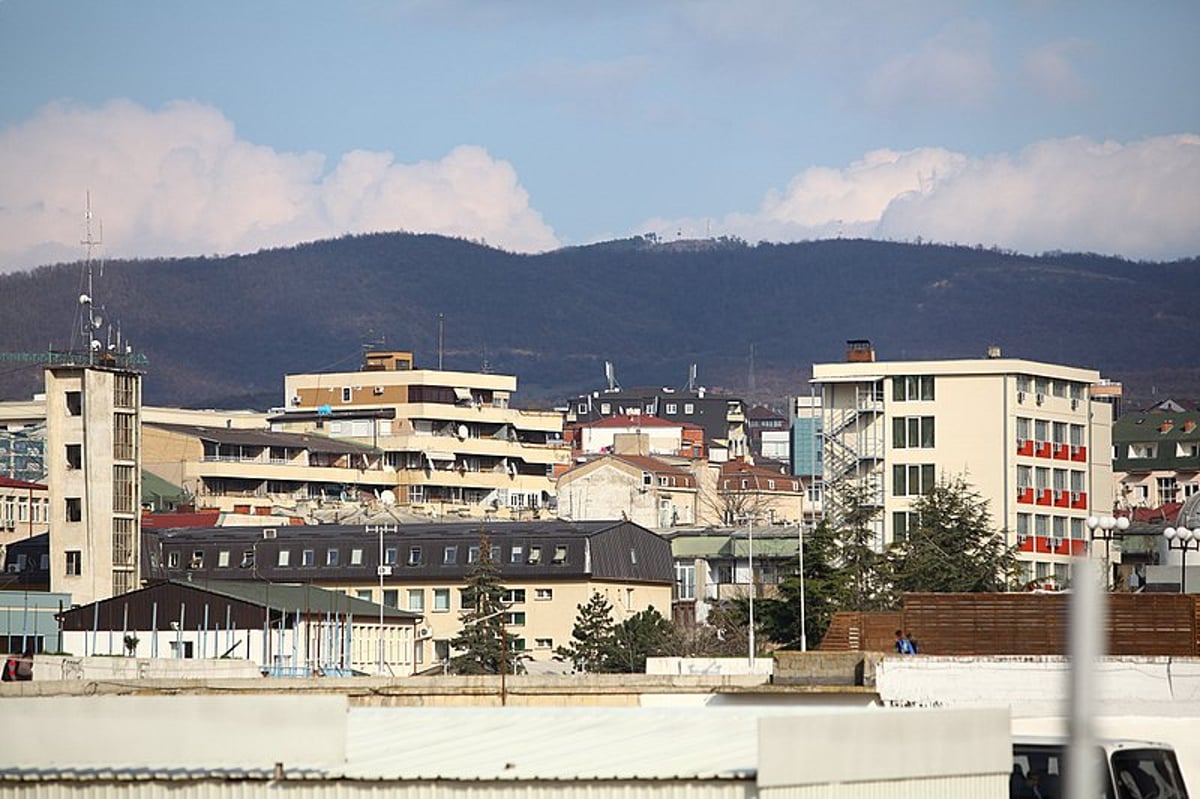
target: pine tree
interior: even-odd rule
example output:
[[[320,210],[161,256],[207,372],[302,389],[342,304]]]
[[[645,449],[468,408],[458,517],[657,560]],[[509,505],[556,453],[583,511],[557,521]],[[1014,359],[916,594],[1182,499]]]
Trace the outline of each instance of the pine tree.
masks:
[[[835,612],[845,606],[848,582],[846,573],[837,566],[838,548],[837,534],[825,520],[803,535],[804,561],[804,614],[805,636],[809,647],[815,647],[823,636]],[[801,619],[800,606],[801,587],[799,557],[792,564],[792,573],[780,579],[777,597],[760,600],[755,610],[760,629],[771,640],[787,647],[798,647],[801,639],[800,632]]]
[[[457,674],[499,674],[502,667],[511,672],[520,659],[519,653],[514,651],[515,636],[505,633],[501,615],[506,610],[502,600],[506,590],[500,580],[499,567],[492,555],[490,541],[485,529],[481,528],[479,536],[479,558],[466,580],[466,586],[463,591],[463,611],[460,615],[460,633],[451,642],[452,649],[459,653],[451,659],[450,669]]]
[[[673,650],[675,634],[673,625],[651,605],[645,610],[630,617],[616,627],[613,637],[613,646],[606,667],[607,671],[627,673],[645,673],[646,658],[667,655]]]
[[[612,617],[612,608],[607,599],[598,592],[594,592],[586,604],[577,605],[577,615],[572,633],[572,644],[558,647],[555,654],[560,659],[570,661],[577,671],[592,673],[606,671],[613,648],[614,623]]]
[[[895,543],[889,553],[895,588],[901,592],[985,592],[1006,590],[1014,576],[1015,556],[1012,548],[1007,545],[1003,534],[993,529],[988,502],[961,476],[948,481],[943,480],[913,503],[916,520],[905,539]]]
[[[892,606],[893,601],[889,562],[882,551],[873,523],[881,508],[873,501],[869,487],[856,487],[849,492],[849,510],[837,531],[838,564],[846,580],[846,588],[844,609],[862,611],[885,609]]]

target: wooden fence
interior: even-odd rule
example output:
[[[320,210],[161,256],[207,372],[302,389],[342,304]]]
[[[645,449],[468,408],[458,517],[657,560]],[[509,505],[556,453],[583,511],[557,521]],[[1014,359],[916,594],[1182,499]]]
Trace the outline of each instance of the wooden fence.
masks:
[[[1066,655],[1067,645],[1067,618],[1069,594],[1004,593],[1000,594],[905,594],[900,612],[837,612],[819,648],[826,651],[894,651],[895,630],[902,629],[912,634],[923,654],[956,655]],[[1194,596],[1174,594],[1137,594],[1109,593],[1107,654],[1116,655],[1151,655],[1200,656],[1200,608]]]

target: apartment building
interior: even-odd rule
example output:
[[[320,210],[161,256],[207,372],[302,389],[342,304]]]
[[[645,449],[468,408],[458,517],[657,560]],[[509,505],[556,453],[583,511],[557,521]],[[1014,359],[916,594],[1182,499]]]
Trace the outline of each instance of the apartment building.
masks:
[[[449,654],[449,641],[460,631],[461,591],[480,557],[480,532],[485,530],[507,594],[506,628],[517,637],[516,647],[540,662],[552,660],[555,647],[568,644],[578,610],[596,591],[611,601],[615,622],[653,606],[666,616],[670,609],[673,568],[669,542],[639,525],[618,521],[590,522],[423,523],[395,526],[354,526],[338,525],[145,531],[147,580],[250,581],[262,586],[294,584],[312,585],[425,616],[419,636],[427,650],[416,657],[423,665],[444,661]]]
[[[695,525],[703,514],[699,506],[700,496],[697,477],[686,467],[643,455],[617,453],[603,455],[571,469],[558,478],[558,513],[560,518],[581,521],[601,520],[621,518],[651,529],[666,530],[674,527]]]
[[[985,359],[877,362],[869,342],[854,341],[844,363],[813,365],[813,380],[821,392],[825,513],[836,519],[856,500],[876,507],[876,542],[882,548],[903,537],[914,519],[913,502],[938,481],[962,476],[988,502],[995,526],[1007,532],[1028,582],[1059,587],[1068,581],[1069,556],[1088,552],[1087,516],[1112,512],[1112,465],[1110,460],[1112,407],[1107,397],[1093,397],[1090,389],[1101,382],[1098,371],[1003,357],[994,348]]]
[[[0,475],[0,546],[19,540],[47,532],[49,520],[49,489],[45,484],[10,478]]]
[[[1168,400],[1158,404],[1147,411],[1126,413],[1115,422],[1113,428],[1113,465],[1117,487],[1116,504],[1123,508],[1156,508],[1182,502],[1200,493],[1200,410]]]
[[[627,451],[649,456],[669,455],[690,458],[705,458],[704,431],[699,426],[685,422],[669,420],[646,414],[634,413],[605,417],[592,422],[570,424],[564,432],[564,436],[571,445],[573,456],[577,459],[602,453]],[[635,438],[640,442],[635,445],[629,444]]]
[[[50,489],[50,591],[70,594],[75,604],[84,604],[127,592],[138,586],[140,493],[141,374],[121,368],[86,365],[49,366],[45,372],[46,482]]]
[[[272,430],[311,433],[366,446],[379,452],[381,471],[391,480],[392,501],[417,513],[514,518],[539,515],[553,502],[555,476],[569,464],[569,450],[562,438],[562,416],[558,412],[517,410],[509,405],[517,387],[516,376],[421,369],[415,367],[411,352],[367,352],[362,371],[287,375],[285,381],[286,410],[270,418]]]

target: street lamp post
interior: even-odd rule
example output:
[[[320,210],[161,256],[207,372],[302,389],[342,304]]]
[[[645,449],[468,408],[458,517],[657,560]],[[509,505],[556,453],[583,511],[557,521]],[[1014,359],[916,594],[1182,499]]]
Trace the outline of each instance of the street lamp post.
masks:
[[[804,523],[803,518],[798,525],[799,565],[800,639],[801,652],[807,652],[806,618],[805,576],[804,559]]]
[[[748,558],[750,587],[749,612],[748,659],[751,671],[753,671],[755,663],[755,622],[754,603],[756,590],[754,569],[753,550],[754,546],[753,533],[753,517],[748,515]]]
[[[1112,585],[1112,572],[1110,562],[1110,545],[1112,541],[1122,539],[1124,532],[1128,529],[1130,522],[1128,517],[1102,516],[1104,517],[1091,516],[1086,520],[1086,524],[1089,529],[1091,541],[1103,540],[1105,547],[1105,561],[1106,589],[1110,589]]]
[[[1181,571],[1180,594],[1186,594],[1186,558],[1189,551],[1200,551],[1200,528],[1194,529],[1189,529],[1185,527],[1167,527],[1163,534],[1169,550],[1176,550],[1181,552]]]

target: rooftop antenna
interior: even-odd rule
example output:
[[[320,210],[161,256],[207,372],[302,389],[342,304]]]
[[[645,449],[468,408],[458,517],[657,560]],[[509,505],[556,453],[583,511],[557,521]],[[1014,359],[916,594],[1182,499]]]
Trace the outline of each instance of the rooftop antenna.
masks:
[[[98,270],[102,274],[102,263],[98,265],[95,256],[95,251],[102,243],[102,224],[100,227],[98,239],[93,237],[92,224],[93,215],[90,202],[90,189],[86,193],[85,216],[85,236],[81,243],[86,249],[84,268],[85,289],[78,299],[81,307],[80,320],[80,332],[87,347],[89,365],[94,365],[101,343],[95,336],[104,323],[101,313],[96,310],[93,293],[93,273]]]
[[[438,312],[438,370],[443,371],[444,335],[444,313]],[[485,365],[486,363],[486,352],[485,354]]]
[[[687,386],[688,391],[694,391],[696,387],[697,377],[697,363],[691,363],[689,369],[689,374]]]
[[[755,344],[751,342],[750,346],[748,376],[748,390],[752,392],[756,389],[755,358]]]
[[[486,343],[483,347],[483,358],[482,362],[481,371],[484,374],[490,374],[491,370],[488,359],[487,348]]]
[[[615,377],[615,371],[611,361],[605,360],[605,375],[607,383],[607,390],[610,392],[614,392],[620,389]]]

